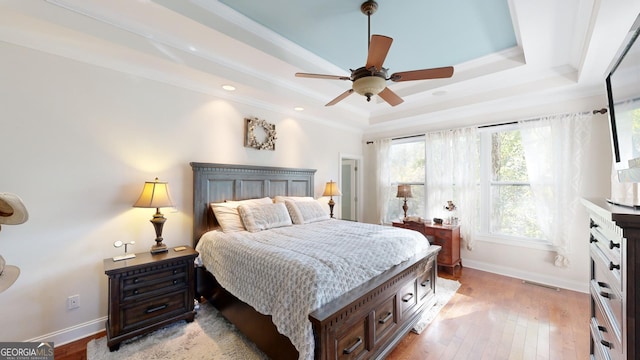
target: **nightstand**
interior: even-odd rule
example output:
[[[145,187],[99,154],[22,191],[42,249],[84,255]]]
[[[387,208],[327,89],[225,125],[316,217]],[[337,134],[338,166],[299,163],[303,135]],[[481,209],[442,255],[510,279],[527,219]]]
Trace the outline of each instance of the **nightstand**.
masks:
[[[172,248],[166,252],[158,254],[144,253],[138,253],[135,258],[115,262],[112,258],[104,259],[104,269],[108,279],[109,300],[108,309],[108,319],[106,323],[107,343],[110,351],[118,350],[121,342],[136,336],[150,332],[175,321],[184,320],[190,322],[194,320],[194,260],[198,253],[188,246],[185,250],[176,251]]]
[[[415,222],[394,222],[391,224],[395,227],[405,228],[417,231],[426,236],[432,236],[434,240],[434,244],[441,246],[441,250],[438,254],[438,266],[448,267],[453,272],[458,264],[462,269],[462,263],[460,255],[460,225],[447,225],[427,224]]]

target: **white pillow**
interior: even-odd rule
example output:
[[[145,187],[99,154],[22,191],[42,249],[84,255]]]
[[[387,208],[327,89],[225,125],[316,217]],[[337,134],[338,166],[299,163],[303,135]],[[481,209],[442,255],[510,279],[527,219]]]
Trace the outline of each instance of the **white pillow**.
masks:
[[[246,229],[250,232],[255,232],[285,226],[291,226],[292,222],[286,207],[284,203],[270,203],[272,204],[254,205],[247,205],[245,204],[238,206],[238,211]]]
[[[215,215],[217,222],[221,225],[222,231],[226,233],[231,232],[244,231],[245,228],[238,212],[237,207],[244,204],[249,205],[271,204],[272,200],[268,197],[265,198],[236,201],[228,201],[220,203],[211,203],[210,206]]]
[[[312,201],[316,200],[312,197],[302,196],[281,196],[277,195],[279,196],[275,196],[274,201],[276,203],[283,203],[287,200],[294,201]]]
[[[286,200],[285,203],[286,207],[289,212],[291,219],[294,224],[305,224],[315,222],[328,220],[330,219],[329,214],[326,213],[320,204],[316,201],[294,201]]]

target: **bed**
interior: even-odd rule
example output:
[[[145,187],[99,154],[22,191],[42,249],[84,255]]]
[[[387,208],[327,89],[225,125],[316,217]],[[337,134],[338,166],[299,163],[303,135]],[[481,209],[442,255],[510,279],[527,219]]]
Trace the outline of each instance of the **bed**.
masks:
[[[237,266],[225,262],[230,250],[223,248],[211,248],[224,264],[212,262],[196,269],[196,292],[210,301],[231,322],[272,359],[357,359],[384,358],[420,318],[423,310],[434,304],[438,246],[430,246],[422,239],[428,245],[418,248],[414,239],[411,244],[416,247],[415,252],[398,254],[404,259],[398,263],[399,258],[387,260],[394,264],[377,271],[365,279],[366,273],[355,275],[351,284],[351,270],[343,272],[350,275],[334,280],[323,280],[300,286],[303,294],[313,292],[324,293],[322,284],[335,283],[345,287],[337,293],[328,294],[324,300],[310,305],[311,312],[302,314],[310,335],[306,337],[306,343],[301,346],[299,335],[283,328],[281,311],[267,312],[260,300],[253,299],[245,281],[229,282],[229,276],[219,271]],[[193,171],[194,195],[194,214],[193,245],[202,250],[207,240],[224,247],[229,236],[220,232],[210,204],[233,200],[287,197],[313,197],[315,170],[202,163],[191,163]],[[324,235],[325,241],[333,241],[336,233],[361,232],[372,243],[384,244],[386,237],[403,236],[412,237],[414,232],[402,229],[355,223],[332,219],[309,224],[288,226],[260,232],[274,237],[269,241],[269,250],[283,238],[292,238],[306,232]],[[257,235],[245,231],[234,235],[233,242],[250,244],[258,247],[246,252],[247,259],[260,253],[265,246],[254,241]],[[277,293],[286,287],[276,271],[270,278],[277,279],[270,287],[256,287],[255,292],[259,294]],[[338,253],[325,253],[334,245],[317,245],[314,251],[321,252],[320,258],[342,261]],[[250,264],[265,272],[273,265],[250,259]],[[377,247],[368,247],[366,253],[386,260],[387,255],[375,254]],[[292,306],[290,317],[294,325],[300,316]],[[289,252],[289,248],[281,248],[275,252]],[[385,242],[395,244],[398,239]],[[379,250],[386,254],[392,250]],[[255,309],[262,309],[266,315]],[[262,255],[267,258],[273,255]]]

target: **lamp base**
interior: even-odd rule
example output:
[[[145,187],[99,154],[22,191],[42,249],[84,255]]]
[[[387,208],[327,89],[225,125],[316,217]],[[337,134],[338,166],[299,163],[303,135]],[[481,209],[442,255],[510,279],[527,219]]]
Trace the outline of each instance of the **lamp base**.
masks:
[[[151,248],[150,252],[153,254],[167,252],[168,250],[167,246],[163,243],[158,243],[154,245]]]

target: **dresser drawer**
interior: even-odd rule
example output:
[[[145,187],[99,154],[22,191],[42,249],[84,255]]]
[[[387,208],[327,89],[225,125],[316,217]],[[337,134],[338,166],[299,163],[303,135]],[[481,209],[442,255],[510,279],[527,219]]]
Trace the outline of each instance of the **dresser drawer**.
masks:
[[[441,239],[445,242],[452,239],[452,231],[450,230],[439,229],[435,229],[433,234],[436,238]]]
[[[598,298],[592,296],[593,308],[594,309],[590,323],[590,327],[592,342],[592,349],[597,358],[617,360],[618,359],[622,360],[622,349],[620,335],[615,326],[610,323],[608,316],[606,313],[607,309],[599,302]]]
[[[156,271],[134,272],[121,277],[122,285],[121,300],[126,301],[147,296],[152,296],[173,291],[187,286],[187,263],[178,263],[160,269]]]
[[[435,281],[434,262],[434,258],[430,258],[427,262],[425,268],[423,268],[417,279],[417,292],[418,302],[421,303],[425,300],[430,296],[434,294]]]
[[[417,281],[415,277],[414,279],[403,285],[398,293],[398,297],[400,305],[400,309],[403,320],[404,319],[409,316],[412,311],[416,309],[417,302],[418,296],[417,297],[416,285]]]
[[[188,291],[181,291],[146,301],[134,302],[128,306],[123,306],[121,310],[121,330],[128,331],[142,327],[185,312],[190,310],[188,306],[190,302],[188,298]]]
[[[336,347],[336,358],[341,360],[354,359],[362,359],[366,357],[369,348],[367,332],[368,317],[364,317],[353,325],[349,327],[337,338]]]
[[[390,334],[392,329],[398,324],[398,313],[396,307],[396,296],[394,295],[386,300],[374,310],[374,345],[384,339],[385,335]]]
[[[623,318],[623,301],[621,287],[620,274],[618,269],[611,269],[611,262],[604,255],[600,249],[592,244],[591,248],[592,268],[592,278],[590,286],[592,294],[598,298],[605,307],[605,314],[610,314],[614,317],[612,321],[617,328],[621,331]]]
[[[616,264],[620,264],[622,258],[621,253],[622,239],[618,237],[608,236],[602,231],[603,229],[599,227],[592,227],[590,231],[590,243],[596,245],[600,249],[607,259],[611,261]]]

